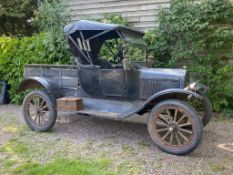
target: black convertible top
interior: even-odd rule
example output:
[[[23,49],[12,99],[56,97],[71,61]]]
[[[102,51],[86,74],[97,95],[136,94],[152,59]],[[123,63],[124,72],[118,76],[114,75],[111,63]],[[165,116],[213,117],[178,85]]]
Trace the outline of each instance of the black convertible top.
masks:
[[[108,24],[97,22],[86,20],[80,20],[67,25],[64,28],[64,33],[65,31],[66,35],[70,35],[76,32],[77,31],[91,31],[89,30],[96,31],[108,31],[115,30],[129,32],[133,32],[135,34],[141,35],[143,36],[144,34],[145,33],[136,29],[133,29],[128,27],[115,24]]]
[[[64,31],[68,39],[71,49],[72,52],[77,59],[83,64],[92,64],[98,61],[99,60],[98,55],[101,48],[103,44],[106,40],[120,38],[127,42],[129,42],[140,45],[145,46],[146,46],[146,44],[143,40],[143,38],[144,32],[140,31],[139,30],[130,28],[126,26],[122,26],[117,24],[108,24],[91,21],[85,20],[80,20],[67,25],[64,27]]]

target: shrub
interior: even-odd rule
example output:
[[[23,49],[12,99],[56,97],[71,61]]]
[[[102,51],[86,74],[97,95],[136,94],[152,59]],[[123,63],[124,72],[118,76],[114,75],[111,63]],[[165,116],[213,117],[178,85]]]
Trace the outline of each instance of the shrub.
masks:
[[[100,20],[100,22],[114,24],[118,24],[126,26],[131,26],[131,25],[126,18],[121,15],[116,13],[117,14],[111,14],[105,15],[103,19]]]
[[[65,6],[62,1],[58,0],[47,0],[43,1],[35,14],[35,22],[34,24],[38,27],[41,32],[45,32],[46,33],[46,37],[44,39],[44,43],[47,49],[45,51],[46,55],[47,55],[49,60],[54,63],[65,64],[69,64],[72,62],[69,48],[68,43],[63,30],[64,26],[70,21],[70,17],[68,12],[65,7]]]
[[[170,8],[160,10],[158,17],[160,26],[158,28],[148,33],[145,37],[146,40],[149,44],[151,49],[153,49],[156,60],[156,66],[165,67],[181,66],[179,62],[188,62],[187,67],[188,71],[191,73],[193,78],[205,84],[209,87],[208,95],[212,101],[214,109],[218,111],[228,108],[233,108],[233,89],[230,83],[232,80],[232,66],[228,61],[233,58],[233,8],[231,3],[226,0],[219,1],[213,0],[203,0],[199,1],[185,0],[172,0]]]
[[[19,84],[22,81],[23,77],[24,64],[41,63],[49,63],[51,62],[46,59],[45,60],[44,50],[46,49],[44,43],[45,34],[43,33],[36,36],[19,38],[14,38],[6,37],[4,36],[0,38],[0,67],[1,79],[5,80],[6,81],[10,84],[11,88],[9,92],[11,99],[12,103],[20,103],[22,99],[21,95],[17,94],[16,90]]]
[[[23,72],[25,64],[67,64],[71,63],[69,48],[63,30],[63,28],[69,18],[66,14],[66,12],[63,5],[58,1],[52,0],[54,1],[44,1],[36,13],[36,17],[35,21],[38,28],[40,29],[41,33],[31,37],[23,37],[13,38],[2,36],[4,37],[0,37],[0,74],[1,80],[5,80],[10,84],[11,88],[9,92],[11,100],[11,102],[18,104],[22,102],[23,94],[17,94],[16,90],[23,78]]]

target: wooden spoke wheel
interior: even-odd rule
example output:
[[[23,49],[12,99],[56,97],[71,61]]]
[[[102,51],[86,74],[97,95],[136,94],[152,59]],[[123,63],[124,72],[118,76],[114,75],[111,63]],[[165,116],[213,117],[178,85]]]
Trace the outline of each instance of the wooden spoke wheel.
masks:
[[[27,95],[24,100],[23,107],[23,112],[25,121],[29,127],[33,130],[38,131],[47,131],[52,128],[56,121],[56,117],[57,115],[56,110],[49,95],[46,92],[42,91],[33,91]]]
[[[152,110],[149,115],[148,120],[148,130],[151,137],[156,146],[157,146],[162,150],[169,153],[173,154],[180,155],[186,154],[192,152],[199,144],[201,140],[202,136],[202,123],[200,118],[198,114],[191,106],[186,103],[182,101],[176,100],[166,100],[156,105]]]

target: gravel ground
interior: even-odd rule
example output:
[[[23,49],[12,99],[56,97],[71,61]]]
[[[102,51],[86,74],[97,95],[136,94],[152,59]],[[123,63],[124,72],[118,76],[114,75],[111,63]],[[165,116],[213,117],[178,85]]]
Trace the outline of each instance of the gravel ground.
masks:
[[[152,142],[147,132],[146,125],[133,123],[105,120],[87,116],[79,116],[72,114],[68,115],[60,114],[57,122],[52,133],[39,134],[28,130],[28,134],[23,136],[28,142],[32,142],[35,140],[42,145],[45,143],[51,143],[51,149],[54,142],[64,143],[68,143],[67,148],[71,146],[78,150],[75,154],[80,157],[106,157],[111,159],[113,163],[113,167],[126,167],[125,174],[143,174],[141,175],[163,174],[233,174],[233,121],[228,119],[219,121],[221,120],[213,119],[204,130],[202,144],[191,154],[184,156],[175,156],[164,153],[153,146]],[[13,105],[0,105],[0,120],[4,125],[4,120],[12,119],[16,121],[19,127],[25,125],[22,115],[21,107]],[[0,147],[6,143],[14,134],[11,132],[4,132],[4,129],[0,129]],[[46,157],[46,155],[40,155],[38,156]],[[62,145],[60,149],[64,149]]]

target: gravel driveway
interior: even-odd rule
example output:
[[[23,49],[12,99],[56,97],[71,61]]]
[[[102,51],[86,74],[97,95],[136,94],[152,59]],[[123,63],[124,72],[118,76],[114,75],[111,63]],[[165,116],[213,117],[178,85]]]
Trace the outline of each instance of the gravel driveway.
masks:
[[[233,174],[233,146],[229,145],[233,143],[233,121],[228,119],[219,121],[221,120],[213,119],[204,130],[202,144],[191,154],[184,156],[175,156],[164,153],[153,146],[152,142],[147,132],[146,125],[124,122],[105,120],[87,116],[67,115],[61,114],[59,117],[53,131],[49,133],[35,133],[27,129],[26,130],[26,134],[17,136],[20,137],[29,143],[34,143],[35,139],[39,145],[50,143],[52,149],[56,149],[73,148],[79,151],[73,151],[69,154],[75,154],[79,157],[106,157],[111,159],[113,168],[122,166],[126,166],[124,174],[146,174],[144,175],[156,174]],[[14,136],[14,132],[8,132],[4,127],[6,120],[17,123],[17,127],[21,127],[26,128],[22,116],[21,107],[14,105],[0,105],[0,117],[1,121],[0,138],[0,146],[5,144],[10,139]],[[50,159],[49,154],[46,160],[47,153],[46,155],[38,155],[37,159],[42,158],[46,161]],[[58,146],[54,143],[59,143],[59,146]],[[65,144],[66,148],[61,146]]]

